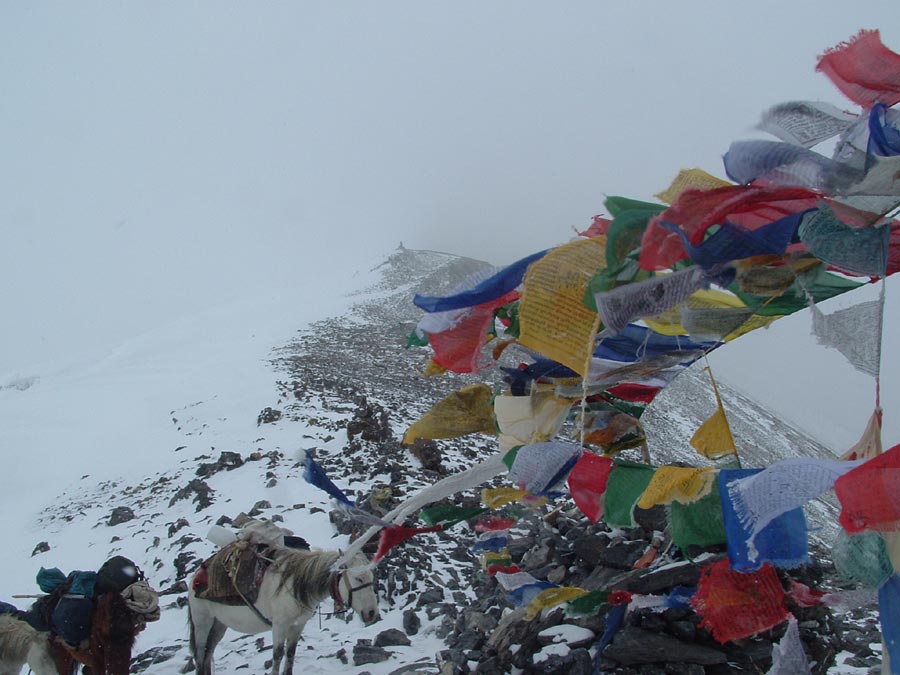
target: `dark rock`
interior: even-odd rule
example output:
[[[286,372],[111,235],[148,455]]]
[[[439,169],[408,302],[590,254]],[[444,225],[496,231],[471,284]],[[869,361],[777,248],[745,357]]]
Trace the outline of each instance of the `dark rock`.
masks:
[[[696,639],[696,627],[691,621],[680,620],[682,621],[675,621],[668,624],[667,629],[668,632],[675,637],[683,641],[692,642]]]
[[[433,588],[428,590],[427,590],[420,594],[417,601],[417,609],[427,605],[436,603],[440,603],[444,597],[443,591],[439,589]]]
[[[543,661],[523,670],[523,674],[546,675],[590,675],[592,671],[592,660],[589,652],[584,649],[576,649],[563,656],[552,656]]]
[[[189,522],[184,518],[179,518],[176,522],[169,525],[168,532],[168,537],[171,538],[176,533],[183,528],[189,526]]]
[[[182,648],[177,645],[171,645],[151,648],[132,657],[131,668],[132,672],[143,672],[152,665],[162,663],[171,660]]]
[[[634,564],[642,555],[647,545],[646,541],[640,540],[623,542],[616,545],[609,545],[598,552],[598,564],[615,569],[626,570],[631,570]]]
[[[421,626],[421,620],[413,609],[408,609],[404,611],[403,618],[403,628],[407,635],[413,635],[417,634]]]
[[[281,411],[270,407],[265,407],[259,414],[257,420],[257,425],[274,423],[280,420],[283,415]]]
[[[48,542],[44,541],[38,543],[34,548],[31,554],[32,557],[39,554],[44,553],[50,550],[50,546],[49,546]]]
[[[438,472],[439,473],[446,473],[446,469],[442,464],[442,453],[438,445],[433,441],[425,439],[417,439],[410,449],[411,454],[420,461],[424,469]]]
[[[220,453],[219,459],[212,463],[203,463],[199,465],[195,473],[198,477],[205,478],[213,475],[223,470],[229,471],[238,468],[244,464],[244,461],[239,453],[225,451]]]
[[[639,570],[615,584],[615,590],[627,590],[633,593],[642,594],[657,594],[671,589],[679,585],[695,587],[700,577],[700,566],[686,561],[680,564],[663,566],[657,570],[651,569]],[[718,560],[718,557],[710,561]]]
[[[380,632],[376,637],[374,643],[375,647],[398,646],[411,646],[411,641],[404,632],[393,628]]]
[[[373,663],[380,663],[390,659],[392,653],[382,648],[369,644],[365,644],[360,642],[355,645],[353,649],[353,662],[355,666]]]
[[[214,490],[204,481],[200,479],[192,479],[187,485],[176,492],[169,502],[169,508],[177,502],[181,500],[190,499],[197,504],[196,511],[200,511],[213,503]]]
[[[107,526],[115,526],[132,520],[136,517],[132,509],[126,506],[121,506],[113,509],[112,513],[111,513],[107,522]]]
[[[669,635],[655,633],[632,626],[625,626],[617,634],[613,641],[603,652],[604,657],[626,665],[672,662],[682,662],[709,665],[726,663],[727,658],[725,653],[716,649],[699,645],[685,643]]]

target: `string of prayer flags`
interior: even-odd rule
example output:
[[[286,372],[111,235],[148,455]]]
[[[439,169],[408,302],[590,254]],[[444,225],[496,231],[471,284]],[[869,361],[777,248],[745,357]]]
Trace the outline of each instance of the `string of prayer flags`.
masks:
[[[721,469],[719,473],[719,487],[730,562],[733,569],[741,572],[757,570],[766,563],[783,568],[795,568],[808,563],[808,535],[805,515],[801,507],[792,509],[774,518],[754,535],[738,515],[730,495],[731,484],[738,480],[761,473],[761,469]]]
[[[592,523],[597,523],[602,515],[603,511],[603,494],[605,493],[608,479],[613,467],[613,460],[585,451],[573,467],[568,477],[567,482],[572,498],[576,505]]]
[[[396,525],[394,526],[382,529],[379,535],[379,544],[376,552],[373,558],[373,563],[377,563],[394,547],[406,541],[417,534],[441,531],[443,528],[442,524],[423,528],[413,528]]]
[[[818,61],[816,69],[822,72],[852,101],[865,108],[872,108],[877,102],[892,106],[900,101],[900,56],[887,48],[881,41],[879,30],[861,30],[857,35],[827,51]]]
[[[432,439],[454,438],[473,433],[493,433],[495,429],[492,404],[493,392],[488,385],[481,383],[464,386],[446,396],[408,428],[403,438],[403,445],[411,445],[418,439]]]
[[[900,530],[900,443],[880,455],[868,460],[837,479],[834,485],[835,492],[842,507],[839,520],[844,529],[851,534],[866,530],[895,531]]]
[[[774,627],[790,618],[785,602],[785,594],[774,568],[769,564],[764,565],[756,572],[742,573],[730,568],[727,559],[703,567],[697,590],[691,601],[691,605],[701,618],[701,626],[709,629],[716,640],[721,643],[747,638]]]
[[[655,472],[654,467],[644,464],[623,460],[615,460],[614,466],[608,478],[603,498],[603,519],[610,527],[623,527],[628,528],[636,526],[633,513],[635,506],[652,479]]]
[[[770,523],[778,517],[800,507],[833,487],[835,480],[862,463],[858,462],[805,458],[796,458],[780,461],[755,474],[732,481],[728,486],[728,495],[733,509],[743,526],[750,532],[751,542]]]
[[[345,494],[328,478],[320,466],[316,463],[310,450],[305,448],[298,459],[303,467],[303,478],[310,484],[323,490],[339,502],[350,508],[355,508],[356,504],[347,498]]]

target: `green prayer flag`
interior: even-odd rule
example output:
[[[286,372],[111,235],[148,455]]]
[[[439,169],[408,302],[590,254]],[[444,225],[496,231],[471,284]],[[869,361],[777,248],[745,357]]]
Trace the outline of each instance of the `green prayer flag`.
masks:
[[[656,470],[654,466],[623,460],[616,460],[610,474],[603,497],[604,507],[603,520],[612,527],[636,527],[633,515],[634,507],[642,494],[651,481]]]
[[[668,514],[670,531],[674,544],[683,552],[690,546],[694,545],[702,547],[724,544],[727,542],[719,489],[716,484],[709,494],[692,503],[686,504],[674,501],[668,506]]]

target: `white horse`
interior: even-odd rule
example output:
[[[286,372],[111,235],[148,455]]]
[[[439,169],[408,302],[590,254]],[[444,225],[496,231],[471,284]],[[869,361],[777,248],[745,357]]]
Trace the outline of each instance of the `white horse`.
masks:
[[[9,614],[2,614],[0,618],[0,675],[18,675],[26,662],[35,675],[57,675],[57,669],[49,648],[48,633],[38,631],[29,624]]]
[[[213,651],[229,628],[248,635],[271,630],[273,637],[273,654],[272,675],[278,675],[281,662],[284,658],[284,675],[291,675],[298,640],[306,623],[314,614],[319,603],[330,594],[337,604],[351,606],[367,626],[380,618],[371,567],[363,554],[356,554],[346,566],[336,564],[341,555],[339,551],[315,551],[279,549],[263,577],[256,602],[252,605],[228,605],[196,597],[193,591],[189,592],[190,647],[198,675],[211,675],[213,671]]]

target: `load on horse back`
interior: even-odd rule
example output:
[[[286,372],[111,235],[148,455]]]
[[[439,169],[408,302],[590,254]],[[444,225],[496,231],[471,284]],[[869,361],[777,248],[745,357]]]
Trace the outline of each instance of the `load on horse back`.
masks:
[[[229,628],[244,634],[255,634],[271,630],[273,637],[273,657],[272,674],[277,675],[284,660],[283,675],[291,675],[298,640],[306,623],[313,615],[320,602],[330,595],[338,606],[350,606],[368,624],[380,619],[372,572],[368,561],[361,553],[347,559],[338,551],[310,550],[305,541],[272,524],[254,521],[241,530],[235,541],[227,544],[203,564],[193,577],[189,594],[190,648],[196,672],[202,675],[212,675],[214,649]]]
[[[136,636],[149,622],[160,618],[158,592],[151,588],[134,562],[122,556],[114,556],[96,572],[76,571],[66,575],[56,568],[46,569],[42,567],[37,576],[38,584],[44,593],[26,612],[19,612],[16,618],[43,635],[43,649],[55,665],[53,672],[62,675],[72,675],[80,663],[93,675],[128,675],[130,668],[131,654]]]

